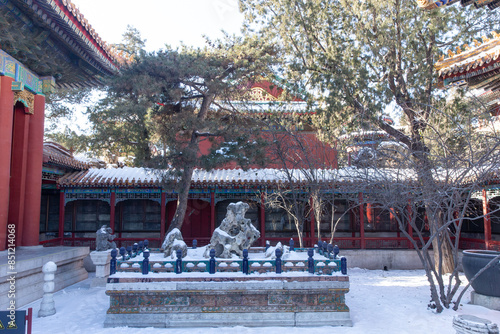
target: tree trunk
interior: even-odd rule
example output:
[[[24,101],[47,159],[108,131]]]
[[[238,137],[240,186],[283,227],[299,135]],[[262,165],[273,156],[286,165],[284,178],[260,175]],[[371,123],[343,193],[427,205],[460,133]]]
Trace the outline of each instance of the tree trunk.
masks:
[[[448,240],[448,229],[444,229],[439,233],[439,229],[443,227],[443,219],[442,210],[440,206],[441,199],[437,194],[439,186],[435,181],[431,166],[432,164],[428,157],[428,150],[418,132],[416,132],[412,144],[413,155],[417,161],[417,166],[416,170],[420,183],[423,196],[426,213],[429,225],[429,231],[434,238],[432,242],[434,254],[434,266],[438,274],[453,273],[455,266],[452,248]]]
[[[182,173],[180,190],[178,195],[177,206],[174,216],[170,224],[167,234],[175,228],[181,230],[182,225],[184,220],[187,208],[188,197],[194,168],[195,167],[191,166],[185,168]]]
[[[180,183],[180,187],[177,203],[177,207],[167,233],[176,228],[181,229],[185,216],[187,208],[188,197],[195,165],[197,161],[190,161],[189,158],[183,170]],[[191,138],[186,150],[190,152],[186,156],[196,157],[199,150],[199,138],[197,134],[197,129],[193,129],[191,132]],[[200,120],[204,120],[208,114],[209,108],[214,98],[214,94],[208,94],[204,96],[197,118]]]
[[[443,221],[441,215],[438,215],[435,219],[434,225],[436,228],[435,232],[437,235],[432,242],[434,253],[434,259],[435,267],[436,271],[440,274],[444,274],[453,273],[455,266],[455,261],[454,261],[452,245],[451,245],[447,234],[449,233],[448,229],[444,229],[441,233],[436,231],[443,226]],[[441,270],[439,269],[441,264]]]

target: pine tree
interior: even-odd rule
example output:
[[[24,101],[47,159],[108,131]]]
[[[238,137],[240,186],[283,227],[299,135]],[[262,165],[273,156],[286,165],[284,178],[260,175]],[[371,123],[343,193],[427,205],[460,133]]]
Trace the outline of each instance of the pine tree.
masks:
[[[164,180],[169,180],[173,177],[177,178],[178,206],[168,229],[181,228],[186,211],[189,191],[193,172],[196,167],[209,168],[221,166],[229,161],[236,161],[240,166],[244,167],[264,157],[257,134],[254,120],[238,115],[232,106],[230,101],[241,100],[249,84],[259,76],[268,72],[275,52],[274,48],[252,38],[228,40],[213,42],[210,46],[200,49],[184,47],[179,50],[167,49],[148,54],[144,53],[137,56],[129,66],[122,69],[121,74],[109,82],[108,99],[119,102],[120,108],[147,111],[149,119],[149,142],[157,147],[157,155],[152,158],[148,166],[158,168],[167,168],[178,173],[165,175]],[[210,148],[207,153],[201,150],[201,146]],[[204,145],[208,140],[211,145]]]
[[[437,90],[434,64],[443,48],[469,42],[475,37],[498,26],[498,21],[490,18],[496,14],[480,10],[463,10],[458,6],[452,6],[440,11],[424,11],[418,8],[416,1],[392,0],[239,0],[246,14],[248,30],[257,30],[265,39],[274,41],[283,47],[291,80],[303,82],[316,93],[320,105],[326,106],[319,112],[317,128],[322,129],[321,135],[333,141],[340,135],[358,129],[368,123],[386,132],[396,140],[408,147],[415,171],[418,176],[420,190],[428,200],[423,203],[432,234],[438,236],[433,242],[436,270],[440,274],[454,271],[454,259],[449,244],[450,236],[444,225],[442,206],[431,201],[434,193],[439,187],[434,172],[441,157],[433,158],[433,148],[424,135],[429,132],[431,123],[436,124],[436,108],[443,106],[444,95]],[[383,121],[382,117],[386,109],[392,102],[402,114],[408,126],[407,131],[403,131]],[[448,108],[444,112],[458,113]]]

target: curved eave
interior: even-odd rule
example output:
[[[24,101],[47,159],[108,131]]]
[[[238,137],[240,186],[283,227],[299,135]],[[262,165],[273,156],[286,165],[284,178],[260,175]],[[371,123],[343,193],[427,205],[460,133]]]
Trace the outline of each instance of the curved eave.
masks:
[[[70,1],[62,0],[0,0],[0,38],[3,50],[18,60],[40,76],[54,76],[58,85],[62,87],[88,87],[102,84],[104,77],[118,73],[119,65],[127,61],[120,57],[102,40],[83,16]]]
[[[431,10],[451,5],[460,1],[458,0],[417,0],[418,6],[422,9],[427,10]],[[462,7],[469,6],[467,5],[473,4],[475,8],[487,7],[491,10],[493,10],[500,6],[500,0],[460,0]]]

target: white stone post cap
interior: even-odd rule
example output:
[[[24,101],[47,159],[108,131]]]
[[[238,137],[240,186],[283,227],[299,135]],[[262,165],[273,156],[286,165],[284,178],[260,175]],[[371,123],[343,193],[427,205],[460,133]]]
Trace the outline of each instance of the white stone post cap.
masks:
[[[56,272],[57,268],[57,265],[52,261],[48,261],[50,262],[45,263],[42,268],[42,272],[45,273],[52,273]]]

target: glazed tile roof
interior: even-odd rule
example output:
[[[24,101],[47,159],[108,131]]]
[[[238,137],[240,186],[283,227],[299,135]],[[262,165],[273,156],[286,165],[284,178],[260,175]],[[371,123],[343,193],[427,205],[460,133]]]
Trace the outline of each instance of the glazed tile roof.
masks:
[[[2,43],[1,48],[13,57],[17,59],[41,76],[54,76],[59,86],[94,86],[101,83],[102,77],[117,73],[120,64],[130,61],[119,54],[100,37],[84,16],[70,0],[0,0],[0,39]]]
[[[56,143],[50,142],[45,142],[43,146],[43,163],[68,168],[75,170],[85,170],[90,168],[92,166],[88,163],[74,158],[70,151],[66,149],[62,146]]]
[[[448,53],[449,58],[445,59],[443,57],[435,64],[435,68],[438,72],[439,81],[441,86],[446,88],[453,86],[468,86],[472,89],[476,89],[481,88],[487,90],[496,90],[500,85],[500,34],[493,33],[494,38],[483,37],[483,43],[479,43],[478,41],[474,41],[475,47],[472,48],[467,45],[463,45],[464,51],[458,47],[456,53],[450,50]]]
[[[60,187],[161,187],[162,173],[166,172],[142,168],[124,167],[105,169],[92,168],[88,170],[67,174],[57,182]],[[272,185],[288,183],[288,177],[284,170],[280,169],[263,168],[246,170],[238,169],[220,169],[208,171],[200,169],[195,169],[192,180],[192,187],[209,186],[247,186]],[[377,176],[381,171],[376,170],[349,168],[342,169],[318,169],[311,172],[315,173],[314,180],[324,183],[358,183]],[[301,169],[287,170],[291,175],[292,182],[296,184],[309,184],[313,178],[310,171],[305,172]],[[386,169],[381,172],[394,179],[408,179],[407,171],[401,171]],[[176,176],[170,176],[173,181]]]
[[[457,3],[459,0],[417,0],[419,7],[426,10],[430,10],[450,5]],[[478,8],[486,6],[491,10],[493,10],[499,6],[500,6],[500,0],[460,0],[460,2],[463,7],[473,4],[475,8]]]
[[[361,191],[365,186],[369,189],[373,181],[383,183],[387,182],[394,183],[401,182],[420,187],[417,177],[414,171],[407,169],[377,169],[348,167],[341,169],[319,169],[311,171],[305,171],[300,169],[288,170],[291,175],[291,182],[299,186],[306,186],[315,182],[332,187],[341,187],[342,191],[353,192]],[[66,174],[57,181],[58,186],[62,188],[99,188],[106,187],[129,188],[162,188],[162,173],[166,172],[142,168],[124,167],[122,168],[91,168]],[[250,169],[245,171],[241,169],[221,169],[209,171],[198,169],[194,171],[191,187],[195,188],[212,187],[216,186],[223,188],[264,186],[275,187],[289,184],[288,177],[283,169],[262,168],[264,169]],[[440,169],[433,171],[437,181],[441,180],[444,189],[450,186],[455,189],[458,184],[470,185],[475,184],[497,184],[500,180],[500,166],[492,164],[470,169]],[[310,173],[315,173],[314,181]],[[175,181],[176,176],[169,176]]]

